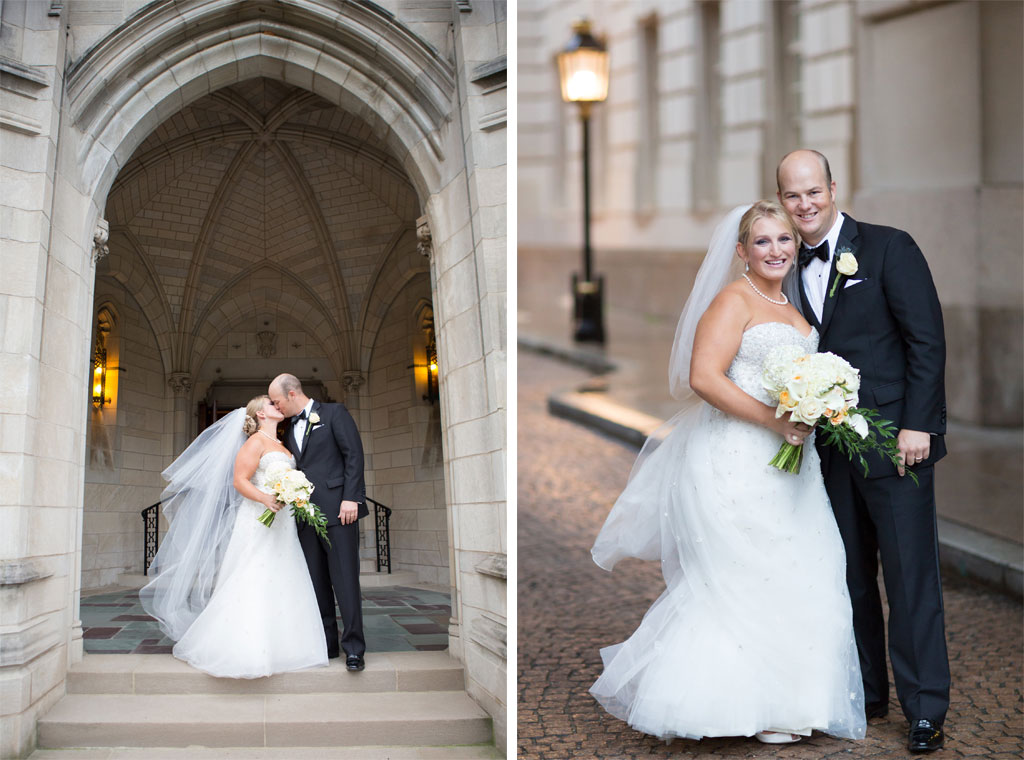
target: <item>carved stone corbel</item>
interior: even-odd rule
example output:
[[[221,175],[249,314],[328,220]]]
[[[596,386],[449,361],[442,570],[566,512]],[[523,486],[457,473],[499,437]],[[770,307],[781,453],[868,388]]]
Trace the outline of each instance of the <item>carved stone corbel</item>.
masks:
[[[417,252],[431,260],[433,252],[432,245],[432,235],[427,216],[426,215],[419,217],[416,221],[417,247]]]
[[[365,379],[361,372],[353,370],[343,372],[342,383],[343,387],[346,393],[356,393],[365,381]]]
[[[168,379],[168,384],[175,396],[185,396],[191,391],[193,383],[190,374],[185,372],[173,372]]]
[[[104,219],[98,219],[93,234],[93,245],[92,249],[93,263],[96,264],[102,258],[106,257],[109,253],[109,248],[107,244],[109,239],[109,222]]]

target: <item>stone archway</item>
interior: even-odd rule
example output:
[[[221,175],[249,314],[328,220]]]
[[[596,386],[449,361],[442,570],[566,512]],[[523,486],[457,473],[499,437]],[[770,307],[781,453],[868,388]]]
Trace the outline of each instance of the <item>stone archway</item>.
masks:
[[[452,654],[466,663],[467,687],[504,729],[504,218],[497,227],[495,211],[504,205],[504,137],[497,143],[489,133],[504,125],[503,111],[469,113],[503,98],[504,62],[460,71],[474,21],[453,5],[454,41],[445,57],[424,40],[437,34],[376,5],[315,0],[185,0],[154,0],[117,24],[62,72],[64,93],[52,101],[60,115],[47,242],[39,247],[47,274],[40,286],[41,318],[37,351],[25,350],[25,393],[16,388],[25,420],[38,418],[28,407],[30,397],[47,399],[45,433],[58,443],[21,458],[25,471],[11,535],[18,561],[18,584],[43,583],[64,605],[14,623],[18,638],[32,644],[4,664],[27,677],[45,666],[49,685],[22,705],[14,747],[31,746],[24,729],[62,693],[66,668],[81,657],[81,623],[76,617],[81,586],[87,371],[97,262],[113,247],[107,267],[121,260],[110,281],[129,291],[154,334],[156,366],[176,392],[164,392],[165,413],[173,414],[179,442],[189,431],[181,422],[192,380],[188,370],[209,353],[216,336],[188,326],[227,324],[260,303],[240,285],[265,272],[256,261],[215,283],[193,268],[184,274],[180,303],[160,287],[164,264],[136,254],[150,246],[130,225],[115,224],[107,242],[109,220],[145,199],[115,198],[155,162],[170,174],[201,153],[233,139],[247,144],[229,160],[222,178],[241,178],[257,154],[295,179],[303,157],[270,144],[278,138],[297,138],[348,155],[349,172],[378,175],[380,193],[391,196],[389,175],[402,174],[413,191],[424,227],[430,227],[429,276],[437,317],[448,547],[453,590]],[[362,312],[329,271],[323,293],[316,294],[325,351],[340,368],[343,388],[358,389],[365,342],[360,326]],[[447,377],[457,369],[485,388],[484,435],[452,457],[452,438],[462,421],[458,396],[449,397]],[[363,122],[377,145],[355,145],[291,119],[317,98]],[[146,144],[155,129],[205,97],[238,123],[207,125],[176,142]],[[261,77],[291,89],[276,111],[256,112],[238,100],[238,87]],[[199,225],[199,260],[212,262],[220,216]],[[314,221],[311,232],[322,253],[332,240],[332,232]],[[456,286],[476,281],[476,298],[467,303]],[[34,527],[43,513],[49,518],[45,539]],[[486,206],[486,235],[475,216]],[[479,25],[493,39],[493,18]],[[476,618],[483,620],[480,637],[472,636]],[[402,0],[387,4],[404,14]],[[165,440],[165,456],[176,447]]]

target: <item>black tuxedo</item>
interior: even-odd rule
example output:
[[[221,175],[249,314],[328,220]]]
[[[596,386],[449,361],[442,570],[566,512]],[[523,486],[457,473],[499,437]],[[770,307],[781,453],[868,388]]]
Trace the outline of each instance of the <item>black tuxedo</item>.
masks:
[[[945,454],[946,411],[944,389],[945,342],[940,304],[923,254],[908,233],[893,228],[857,222],[847,215],[843,223],[829,274],[820,324],[809,305],[799,272],[794,272],[786,290],[799,296],[798,304],[805,317],[819,329],[819,349],[840,355],[861,371],[860,406],[876,409],[899,428],[931,433],[930,456],[911,468],[921,482],[917,487],[909,477],[899,478],[893,465],[877,455],[868,457],[869,475],[834,448],[818,443],[825,483],[847,552],[847,574],[867,703],[888,703],[883,616],[876,572],[880,553],[890,610],[889,647],[898,697],[909,720],[927,718],[941,725],[949,703],[949,674],[939,573],[934,490],[934,463]],[[856,274],[841,278],[834,296],[829,298],[840,251],[850,250],[859,262]]]
[[[359,581],[358,521],[343,526],[338,518],[341,501],[357,501],[359,518],[368,515],[365,497],[363,448],[353,418],[342,404],[323,404],[314,400],[310,413],[320,416],[317,423],[307,419],[301,451],[294,437],[295,416],[285,433],[285,443],[296,459],[296,467],[303,471],[314,487],[311,500],[319,506],[327,518],[328,547],[309,526],[298,522],[298,534],[315,591],[323,622],[329,656],[337,656],[339,648],[338,628],[334,605],[336,597],[344,628],[340,645],[348,655],[363,655],[365,651]]]

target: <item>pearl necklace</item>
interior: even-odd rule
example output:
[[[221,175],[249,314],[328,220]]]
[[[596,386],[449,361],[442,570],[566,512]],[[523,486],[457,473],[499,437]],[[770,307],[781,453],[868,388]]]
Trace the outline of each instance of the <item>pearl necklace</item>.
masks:
[[[776,300],[765,294],[756,287],[746,273],[743,273],[743,277],[748,283],[755,293],[771,303],[777,305],[788,305],[789,300],[785,293],[782,293],[782,300]]]
[[[258,432],[260,433],[269,439],[275,442],[279,443],[278,439],[266,433],[261,429],[258,429],[257,433]]]

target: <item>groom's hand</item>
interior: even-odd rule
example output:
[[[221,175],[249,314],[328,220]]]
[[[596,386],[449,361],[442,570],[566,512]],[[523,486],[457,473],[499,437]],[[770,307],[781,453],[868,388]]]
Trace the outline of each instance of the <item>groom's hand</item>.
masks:
[[[339,515],[338,516],[341,524],[346,525],[356,522],[358,518],[358,503],[353,501],[342,501],[340,507]]]
[[[899,452],[905,465],[915,465],[928,457],[930,452],[930,434],[926,432],[905,429],[901,429],[898,434],[897,443]],[[897,466],[898,473],[901,477],[905,475],[905,466]]]

